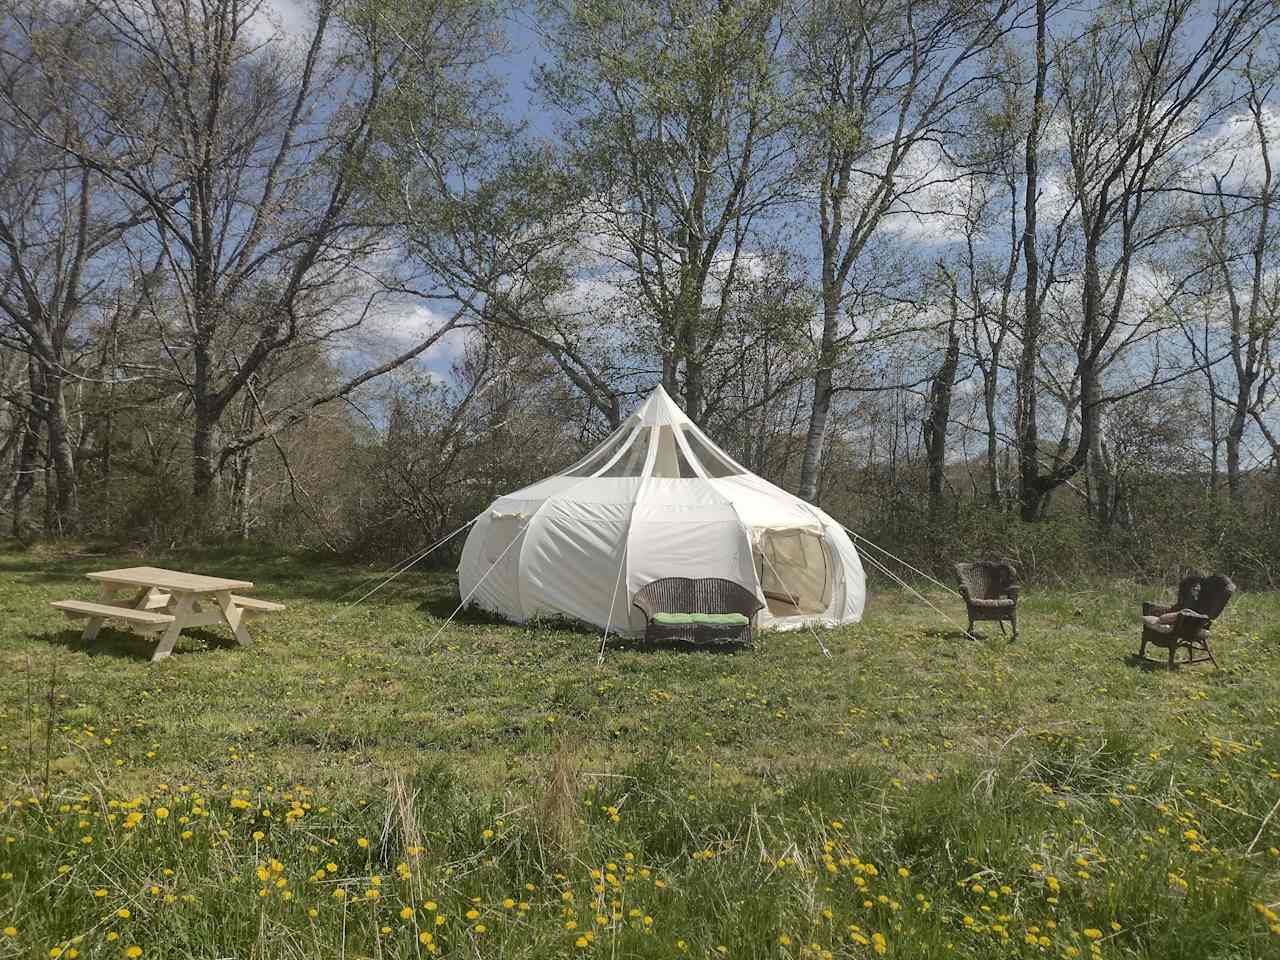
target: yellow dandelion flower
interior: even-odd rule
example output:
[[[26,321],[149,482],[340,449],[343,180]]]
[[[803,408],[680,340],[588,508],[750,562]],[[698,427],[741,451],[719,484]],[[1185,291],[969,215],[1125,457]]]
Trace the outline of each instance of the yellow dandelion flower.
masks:
[[[406,905],[399,912],[400,917],[405,920],[411,919],[413,915],[413,908]]]
[[[141,947],[135,945],[128,947],[125,951],[125,955],[131,960],[135,960],[143,955],[143,951]]]
[[[367,838],[362,836],[358,838],[356,842],[358,846],[362,849],[367,849],[369,845],[369,842]]]

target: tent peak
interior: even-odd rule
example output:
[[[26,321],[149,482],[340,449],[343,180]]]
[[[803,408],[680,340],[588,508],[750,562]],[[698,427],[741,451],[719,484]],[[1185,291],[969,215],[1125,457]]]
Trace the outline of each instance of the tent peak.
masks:
[[[651,425],[691,423],[690,419],[659,383],[649,394],[637,409],[633,415],[638,422]]]

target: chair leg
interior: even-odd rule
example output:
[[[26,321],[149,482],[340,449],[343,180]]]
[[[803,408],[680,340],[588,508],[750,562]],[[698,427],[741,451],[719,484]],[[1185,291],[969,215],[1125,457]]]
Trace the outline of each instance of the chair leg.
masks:
[[[1145,659],[1145,648],[1148,642],[1146,635],[1144,630],[1141,638],[1139,650],[1137,656],[1141,659]]]
[[[1208,658],[1214,665],[1215,669],[1219,668],[1219,666],[1214,655],[1210,642],[1206,636],[1204,643],[1205,652],[1207,653]]]
[[[1013,641],[1017,641],[1019,637],[1018,632],[1018,622],[1016,609],[1011,612],[1010,618],[1012,630],[1012,637]]]
[[[1171,671],[1175,669],[1175,655],[1177,647],[1176,644],[1169,646],[1168,655],[1168,669]]]
[[[1004,620],[998,620],[997,622],[1002,634],[1002,635],[1006,635],[1006,631],[1004,625]]]

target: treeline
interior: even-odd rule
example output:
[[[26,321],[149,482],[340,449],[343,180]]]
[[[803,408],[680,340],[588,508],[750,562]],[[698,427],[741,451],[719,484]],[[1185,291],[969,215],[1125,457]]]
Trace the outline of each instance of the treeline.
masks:
[[[562,467],[624,418],[636,398],[656,382],[751,469],[826,507],[866,535],[931,566],[975,550],[1013,553],[1041,577],[1112,568],[1162,574],[1184,562],[1223,564],[1247,579],[1271,580],[1279,494],[1274,335],[1280,312],[1280,214],[1275,211],[1279,10],[1270,0],[1103,0],[1080,6],[1042,0],[672,0],[551,0],[511,7],[485,0],[307,0],[273,8],[257,0],[0,0],[0,506],[12,534],[194,542],[236,536],[382,557],[449,533],[497,494]]]

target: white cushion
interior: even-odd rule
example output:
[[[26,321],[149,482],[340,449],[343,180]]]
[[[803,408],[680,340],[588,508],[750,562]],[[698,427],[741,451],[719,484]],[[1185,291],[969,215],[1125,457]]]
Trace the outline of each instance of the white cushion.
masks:
[[[1170,623],[1159,623],[1159,617],[1152,615],[1141,617],[1146,626],[1153,631],[1163,634],[1170,634],[1173,630],[1174,624]]]

